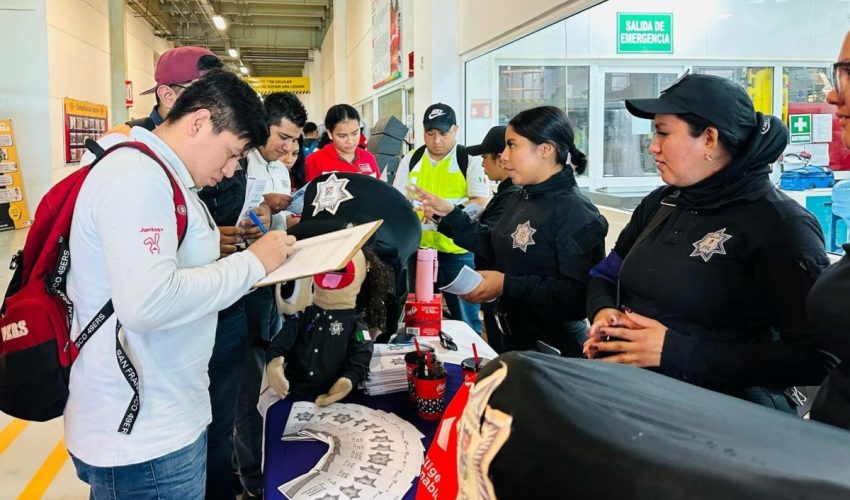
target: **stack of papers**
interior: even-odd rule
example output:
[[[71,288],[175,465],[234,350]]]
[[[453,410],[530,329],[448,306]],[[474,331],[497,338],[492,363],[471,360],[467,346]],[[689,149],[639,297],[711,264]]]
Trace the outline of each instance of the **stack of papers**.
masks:
[[[421,440],[424,436],[413,425],[393,414],[359,405],[337,403],[322,409],[311,402],[298,402],[293,405],[282,436],[283,441],[318,440],[328,444],[328,451],[309,472],[280,486],[278,490],[290,500],[323,498],[352,499],[399,499],[407,492],[420,470],[424,453]]]
[[[370,364],[370,372],[368,377],[362,384],[363,391],[369,395],[378,395],[404,391],[408,389],[404,356],[415,349],[409,344],[375,344],[373,355]]]

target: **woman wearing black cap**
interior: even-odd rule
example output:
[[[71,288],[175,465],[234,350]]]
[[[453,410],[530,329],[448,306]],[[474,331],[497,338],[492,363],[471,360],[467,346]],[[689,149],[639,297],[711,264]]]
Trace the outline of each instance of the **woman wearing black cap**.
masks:
[[[490,261],[495,270],[480,272],[484,279],[472,292],[462,298],[471,302],[483,303],[497,299],[496,309],[506,351],[534,349],[538,340],[558,349],[566,356],[580,355],[580,344],[571,328],[571,323],[583,319],[589,269],[603,257],[607,222],[590,202],[580,194],[574,176],[574,170],[580,173],[586,169],[587,157],[573,144],[574,132],[562,110],[551,105],[522,111],[510,121],[505,132],[506,146],[502,152],[509,178],[522,189],[507,199],[502,215],[493,227],[471,223],[461,208],[417,188],[418,195],[426,210],[442,218],[437,229],[465,248]]]
[[[793,408],[782,392],[792,385],[818,385],[826,374],[825,359],[807,325],[805,296],[828,262],[819,225],[813,216],[773,186],[768,179],[770,164],[781,155],[788,141],[788,131],[777,118],[756,113],[746,91],[726,79],[707,75],[686,75],[655,99],[626,100],[626,107],[635,117],[654,119],[655,137],[648,148],[666,185],[652,192],[640,203],[609,256],[591,271],[587,309],[593,324],[584,351],[588,357],[655,369],[674,378],[788,411]]]

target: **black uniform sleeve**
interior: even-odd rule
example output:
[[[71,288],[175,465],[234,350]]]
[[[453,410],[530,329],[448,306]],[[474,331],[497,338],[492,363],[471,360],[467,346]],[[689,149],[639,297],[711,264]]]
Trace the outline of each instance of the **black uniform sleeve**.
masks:
[[[303,319],[303,317],[296,319],[286,319],[281,329],[271,340],[268,348],[266,352],[266,363],[279,356],[286,356],[293,346],[298,335],[300,323]]]
[[[661,361],[661,369],[669,374],[700,385],[763,386],[819,385],[827,373],[830,358],[821,350],[808,324],[806,313],[806,298],[816,279],[829,263],[823,249],[823,237],[815,219],[807,214],[788,219],[773,231],[765,252],[753,261],[755,277],[760,286],[755,292],[764,297],[764,306],[773,320],[774,338],[720,342],[691,335],[687,332],[668,330],[664,343]]]
[[[459,206],[443,218],[438,226],[438,231],[448,237],[452,238],[455,244],[471,252],[481,258],[493,261],[494,254],[490,240],[490,228],[479,222],[471,220],[462,210]]]
[[[343,376],[351,380],[354,387],[355,387],[368,376],[370,363],[373,351],[373,343],[370,341],[358,341],[356,333],[361,330],[368,331],[366,325],[361,322],[356,322],[354,331],[349,336],[349,342],[347,358],[347,367]]]
[[[513,298],[556,304],[563,308],[564,314],[569,317],[584,317],[589,270],[601,260],[604,250],[604,241],[608,228],[607,221],[599,213],[595,213],[577,230],[574,224],[560,223],[555,229],[555,239],[558,274],[549,276],[506,274],[504,279],[503,296],[508,299]]]
[[[605,259],[614,261],[618,276],[619,267],[629,252],[633,244],[646,226],[654,213],[658,208],[667,188],[663,187],[652,192],[643,199],[635,209],[629,221],[620,233],[611,254]],[[587,287],[587,298],[586,311],[588,319],[592,322],[597,312],[604,308],[618,308],[616,293],[617,289],[616,282],[599,277],[590,277]]]

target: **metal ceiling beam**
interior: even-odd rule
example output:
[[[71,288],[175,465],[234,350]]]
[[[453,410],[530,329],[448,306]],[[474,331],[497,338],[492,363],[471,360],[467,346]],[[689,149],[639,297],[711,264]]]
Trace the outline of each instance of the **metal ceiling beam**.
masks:
[[[228,24],[231,26],[259,26],[282,27],[302,27],[318,29],[322,27],[322,20],[319,18],[290,18],[270,17],[248,16],[243,16],[239,17],[230,17]],[[187,24],[197,24],[206,25],[206,21],[200,21],[192,20]]]

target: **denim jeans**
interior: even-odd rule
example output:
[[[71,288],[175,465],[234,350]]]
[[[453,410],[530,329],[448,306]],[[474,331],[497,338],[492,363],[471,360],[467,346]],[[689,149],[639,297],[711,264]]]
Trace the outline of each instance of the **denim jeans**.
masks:
[[[466,264],[475,270],[474,254],[470,252],[462,254],[453,254],[438,252],[438,266],[437,281],[435,291],[440,287],[447,285],[452,282]],[[482,330],[479,314],[480,306],[461,299],[456,295],[447,293],[443,296],[452,319],[462,321],[468,324],[474,331],[480,335]]]
[[[115,467],[98,467],[89,465],[72,456],[78,478],[91,486],[90,498],[95,500],[176,499],[202,499],[204,495],[204,483],[207,437],[205,431],[195,442],[181,449],[147,462]]]
[[[244,305],[241,300],[237,304],[219,313],[215,342],[208,369],[210,384],[209,389],[212,412],[212,421],[208,429],[207,469],[206,482],[206,498],[234,500],[235,496],[233,489],[233,468],[232,464],[234,420],[236,415],[237,397],[242,378],[243,365],[247,349],[247,326]]]
[[[265,347],[267,342],[281,328],[281,318],[274,301],[274,287],[265,287],[257,290],[245,297],[245,311],[248,329],[246,354],[243,367],[242,380],[238,395],[233,439],[235,456],[242,488],[255,496],[261,496],[263,487],[262,476],[262,450],[263,420],[257,408],[261,382],[265,366]]]

